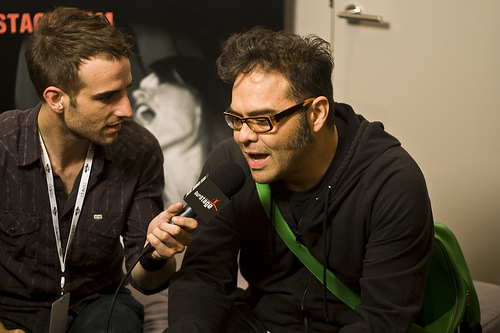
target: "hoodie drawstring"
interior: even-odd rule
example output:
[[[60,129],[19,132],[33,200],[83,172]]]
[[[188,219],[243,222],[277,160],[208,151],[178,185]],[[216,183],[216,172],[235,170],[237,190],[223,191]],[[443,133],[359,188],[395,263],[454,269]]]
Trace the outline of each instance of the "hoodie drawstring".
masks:
[[[329,249],[327,235],[327,227],[328,207],[330,194],[331,186],[329,186],[326,192],[326,196],[324,206],[323,232],[324,244],[323,280],[324,303],[325,311],[326,323],[330,325],[330,320],[329,315],[327,298],[329,291],[328,291],[326,274],[327,276],[327,266],[329,255]]]
[[[270,212],[269,217],[270,221],[269,226],[269,244],[268,242],[269,250],[269,254],[274,257],[275,246],[276,246],[275,242],[275,238],[276,230],[273,223],[274,219],[274,201],[271,194],[270,201]]]

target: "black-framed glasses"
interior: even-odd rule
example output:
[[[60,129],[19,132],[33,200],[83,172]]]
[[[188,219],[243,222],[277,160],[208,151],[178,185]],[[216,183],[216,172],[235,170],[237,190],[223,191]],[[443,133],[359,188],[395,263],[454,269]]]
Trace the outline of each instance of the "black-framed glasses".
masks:
[[[268,116],[246,117],[247,118],[240,117],[230,113],[229,111],[224,112],[225,119],[228,125],[231,129],[239,131],[242,127],[245,122],[250,129],[256,133],[263,133],[271,131],[278,122],[284,118],[289,116],[298,111],[309,104],[317,98],[313,97],[304,101],[285,110],[274,115]]]

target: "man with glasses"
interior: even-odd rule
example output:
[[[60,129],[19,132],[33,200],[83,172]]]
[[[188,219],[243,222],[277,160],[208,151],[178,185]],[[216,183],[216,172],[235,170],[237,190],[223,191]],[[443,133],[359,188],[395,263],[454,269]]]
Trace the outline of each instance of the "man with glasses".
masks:
[[[206,174],[225,161],[237,162],[246,170],[247,178],[243,189],[234,196],[232,202],[209,223],[201,222],[187,251],[182,267],[170,283],[169,332],[406,332],[419,315],[431,255],[433,235],[433,218],[424,178],[418,166],[397,140],[386,132],[380,123],[373,123],[356,114],[349,105],[334,102],[331,78],[333,63],[329,44],[316,36],[301,37],[290,33],[255,28],[247,32],[230,36],[217,62],[219,77],[233,86],[231,104],[224,114],[227,124],[234,130],[234,138],[223,142],[212,151],[201,174]],[[337,297],[322,282],[328,270],[360,296],[360,304],[352,309]],[[309,250],[319,264],[321,274],[312,274],[294,253],[294,242]],[[247,290],[237,289],[238,267],[248,284]],[[283,220],[292,235],[282,236],[280,230]],[[262,188],[267,188],[267,196],[262,194]]]

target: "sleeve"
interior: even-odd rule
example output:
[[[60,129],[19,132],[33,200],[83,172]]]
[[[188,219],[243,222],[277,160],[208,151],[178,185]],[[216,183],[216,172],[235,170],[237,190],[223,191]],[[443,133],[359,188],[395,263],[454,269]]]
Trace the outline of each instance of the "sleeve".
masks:
[[[405,154],[404,158],[398,158],[396,163],[386,164],[383,157],[377,172],[366,177],[367,194],[372,204],[369,226],[366,231],[367,239],[361,277],[359,283],[361,294],[361,304],[356,307],[356,311],[362,320],[341,329],[341,333],[354,332],[406,332],[417,317],[421,309],[433,244],[433,217],[424,178],[419,168],[409,156]]]
[[[163,202],[162,195],[164,187],[163,160],[163,154],[157,140],[151,136],[144,135],[147,144],[141,145],[140,153],[135,156],[135,162],[140,163],[136,186],[131,201],[127,210],[127,217],[122,235],[123,239],[126,264],[127,271],[135,262],[137,256],[144,246],[148,227],[153,218],[159,214],[163,209]]]
[[[237,274],[238,266],[237,261],[240,245],[240,236],[237,230],[234,203],[230,203],[208,223],[198,218],[199,226],[193,234],[193,242],[187,248],[181,268],[170,281],[168,314],[169,326],[166,332],[218,332],[220,326],[230,309],[234,301],[237,282]],[[221,162],[227,158],[212,151],[203,170],[202,175],[209,173]]]

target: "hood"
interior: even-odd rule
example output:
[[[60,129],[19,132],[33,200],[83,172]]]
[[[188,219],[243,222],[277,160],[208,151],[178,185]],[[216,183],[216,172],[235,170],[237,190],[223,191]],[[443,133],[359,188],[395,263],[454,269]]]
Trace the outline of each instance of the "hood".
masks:
[[[357,178],[376,160],[381,158],[385,152],[393,148],[401,146],[401,142],[385,131],[382,122],[369,122],[362,116],[354,113],[353,109],[348,105],[340,103],[336,103],[335,108],[335,112],[338,122],[346,122],[346,139],[347,147],[345,156],[341,164],[335,174],[330,185],[334,188],[342,187],[346,186]]]

